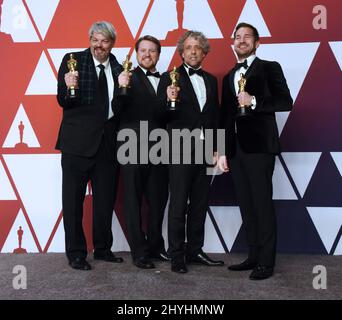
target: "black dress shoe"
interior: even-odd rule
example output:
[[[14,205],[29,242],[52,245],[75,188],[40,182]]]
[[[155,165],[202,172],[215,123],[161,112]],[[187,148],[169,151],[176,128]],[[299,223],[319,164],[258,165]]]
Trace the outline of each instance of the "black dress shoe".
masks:
[[[214,260],[210,258],[203,252],[201,252],[196,255],[191,257],[187,257],[187,262],[190,263],[200,264],[208,266],[223,266],[224,264],[224,262],[220,260]]]
[[[257,263],[252,261],[248,259],[246,259],[246,260],[239,264],[232,265],[228,267],[229,270],[234,271],[238,271],[253,270],[257,265]]]
[[[165,252],[158,252],[160,253],[152,254],[151,253],[151,257],[152,259],[156,259],[164,262],[169,261],[171,261],[171,259],[169,255]]]
[[[151,269],[155,268],[155,266],[154,264],[149,258],[145,257],[141,257],[134,259],[133,263],[135,263],[133,264],[139,268],[146,269]]]
[[[74,269],[81,270],[91,270],[91,267],[89,263],[83,258],[76,258],[74,259],[69,261],[69,265]]]
[[[186,265],[184,261],[184,259],[172,259],[171,262],[171,270],[172,272],[181,273],[187,273],[188,271]]]
[[[94,253],[94,260],[102,260],[108,262],[117,263],[121,263],[123,262],[123,258],[119,257],[116,257],[112,252],[105,254],[99,254],[95,252]]]
[[[273,274],[273,267],[263,265],[259,265],[255,267],[249,277],[252,280],[261,280],[266,279],[272,276]]]

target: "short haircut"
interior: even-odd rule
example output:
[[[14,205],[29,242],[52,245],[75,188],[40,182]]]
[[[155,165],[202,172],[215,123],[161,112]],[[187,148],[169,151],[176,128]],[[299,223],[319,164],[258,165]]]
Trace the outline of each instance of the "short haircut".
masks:
[[[139,38],[135,44],[135,51],[137,52],[139,48],[140,43],[145,40],[148,41],[152,42],[157,45],[157,48],[159,55],[161,51],[161,46],[160,41],[156,38],[150,35],[146,35],[144,36]]]
[[[103,35],[108,39],[112,40],[115,43],[117,35],[114,27],[112,24],[106,21],[99,21],[94,23],[93,23],[89,30],[89,38],[91,39],[94,33],[99,33]]]
[[[235,39],[237,31],[241,28],[249,28],[253,31],[253,35],[255,39],[255,41],[259,41],[259,34],[257,29],[252,25],[248,23],[242,22],[238,24],[235,29],[234,34],[234,39]]]
[[[190,31],[185,32],[178,41],[177,44],[177,48],[180,55],[182,55],[184,51],[184,42],[190,37],[195,38],[193,39],[199,40],[200,46],[203,51],[204,55],[205,54],[209,53],[210,49],[210,45],[208,40],[206,36],[201,32],[192,30],[188,30]]]

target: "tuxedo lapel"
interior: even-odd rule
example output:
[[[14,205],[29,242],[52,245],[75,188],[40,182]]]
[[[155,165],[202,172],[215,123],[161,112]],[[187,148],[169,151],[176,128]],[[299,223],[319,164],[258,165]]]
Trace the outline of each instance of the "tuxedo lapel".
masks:
[[[236,95],[234,81],[235,71],[236,73],[235,69],[232,69],[229,74],[229,81],[230,89],[234,96]]]
[[[260,61],[260,59],[256,57],[249,68],[247,70],[245,74],[246,81],[252,74],[253,74],[256,68],[257,68]],[[236,95],[235,89],[234,80],[236,69],[233,68],[229,73],[229,85],[231,90],[234,95]]]
[[[189,76],[183,65],[180,68],[179,66],[180,77],[179,81],[180,83],[181,90],[184,90],[190,97],[193,102],[193,103],[190,104],[195,107],[193,108],[200,110],[200,106],[195,92],[193,87]],[[182,96],[182,93],[180,93],[180,96]]]
[[[82,103],[87,104],[94,104],[95,89],[97,85],[97,77],[95,67],[91,53],[89,48],[80,54],[80,69],[79,71],[80,75],[79,82],[79,86],[82,92]]]
[[[154,97],[156,97],[156,93],[154,89],[154,88],[146,75],[143,70],[139,67],[137,67],[134,72],[135,72],[140,81],[144,84],[150,94]]]
[[[251,65],[248,69],[246,73],[245,74],[246,80],[248,80],[248,79],[251,75],[252,74],[253,74],[258,65],[260,61],[260,59],[256,57],[253,61]]]
[[[120,74],[123,70],[123,69],[122,65],[119,64],[116,58],[113,54],[109,54],[111,55],[109,56],[111,68],[113,79],[117,81],[117,79]]]

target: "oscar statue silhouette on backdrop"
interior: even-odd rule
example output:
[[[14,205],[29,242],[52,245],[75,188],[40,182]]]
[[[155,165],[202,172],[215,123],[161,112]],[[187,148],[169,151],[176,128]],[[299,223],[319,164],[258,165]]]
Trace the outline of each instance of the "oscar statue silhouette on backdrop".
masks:
[[[28,146],[27,144],[23,142],[24,138],[24,132],[25,126],[21,120],[19,126],[18,124],[19,136],[19,144],[18,142],[15,146],[16,149],[23,150],[24,148],[24,150],[28,148]]]
[[[17,232],[18,238],[19,247],[13,250],[13,253],[18,254],[20,254],[27,253],[26,249],[22,248],[22,244],[23,234],[24,233],[21,226],[19,226],[19,228]]]
[[[174,0],[176,1],[177,19],[178,24],[178,28],[168,32],[166,37],[165,41],[169,41],[176,42],[182,34],[188,30],[183,28],[184,14],[184,1],[186,0]]]

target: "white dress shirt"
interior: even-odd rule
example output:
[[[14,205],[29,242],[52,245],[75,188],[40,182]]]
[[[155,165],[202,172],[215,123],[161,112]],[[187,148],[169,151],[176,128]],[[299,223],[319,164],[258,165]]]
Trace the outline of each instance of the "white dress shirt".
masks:
[[[157,93],[158,86],[159,84],[160,78],[150,75],[151,76],[147,76],[148,79],[152,85],[156,93]],[[143,71],[145,74],[146,75],[147,70],[140,66],[139,66]],[[158,71],[156,70],[153,73]]]
[[[184,63],[185,68],[188,74],[198,100],[200,107],[201,111],[202,111],[207,99],[206,94],[206,88],[205,83],[203,77],[200,76],[196,74],[194,74],[190,76],[189,73],[189,69],[190,67]]]
[[[184,62],[185,70],[186,70],[188,74],[194,90],[200,107],[201,112],[202,111],[207,99],[206,92],[206,88],[205,83],[203,77],[196,74],[196,73],[190,76],[189,73],[189,69],[190,67],[186,64]],[[200,137],[201,140],[204,140],[203,128],[201,128],[201,132]]]
[[[246,74],[246,73],[248,69],[249,68],[256,57],[256,55],[252,55],[247,58],[247,62],[248,68],[241,67],[240,69],[236,70],[234,77],[234,84],[236,95],[237,95],[239,90],[238,83],[239,79],[240,81],[240,73]],[[251,108],[254,109],[255,109],[256,106],[256,101],[254,101],[255,103],[252,103]],[[238,62],[242,62],[244,61],[240,61]]]

